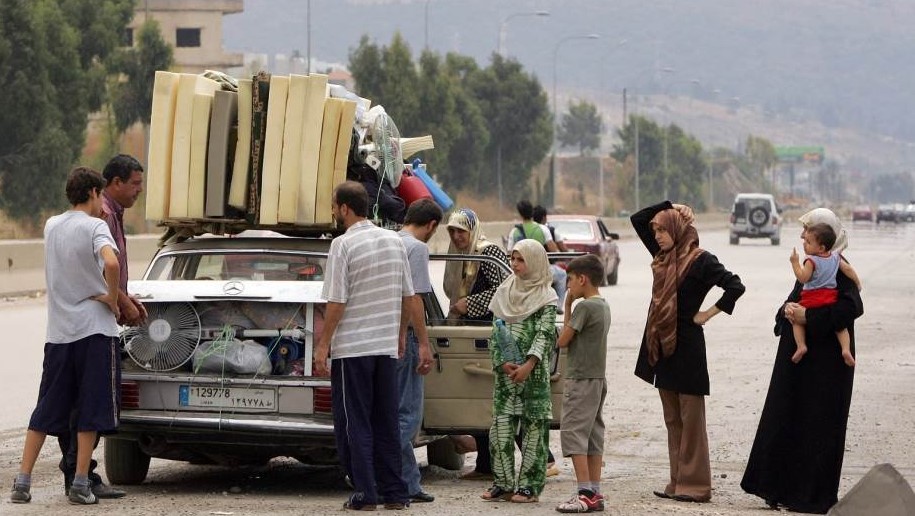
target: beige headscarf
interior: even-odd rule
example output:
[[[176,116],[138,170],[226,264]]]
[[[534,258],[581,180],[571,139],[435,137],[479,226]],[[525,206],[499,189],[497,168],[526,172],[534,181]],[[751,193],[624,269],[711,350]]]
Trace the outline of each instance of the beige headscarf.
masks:
[[[453,303],[460,299],[469,295],[475,281],[480,262],[476,260],[462,261],[446,261],[443,285],[446,296]],[[483,234],[481,224],[475,213],[470,208],[463,208],[451,214],[447,226],[470,232],[469,249],[458,249],[453,242],[449,244],[448,254],[478,255],[487,246],[496,244],[487,240]]]
[[[816,224],[827,224],[832,228],[836,235],[836,242],[830,250],[841,253],[848,245],[847,234],[841,222],[834,212],[826,208],[816,208],[802,215],[799,220],[805,227]]]
[[[489,304],[489,308],[495,316],[504,320],[509,323],[519,322],[548,304],[557,305],[558,297],[555,291],[551,288],[552,277],[546,252],[542,244],[532,239],[524,239],[515,244],[512,251],[521,254],[527,266],[527,273],[523,276],[511,275],[499,285]]]
[[[649,365],[655,365],[662,354],[666,358],[676,350],[677,314],[677,291],[693,262],[703,251],[699,246],[698,234],[694,226],[687,223],[676,209],[667,209],[657,213],[650,223],[665,228],[673,240],[674,246],[668,251],[660,251],[654,258],[651,264],[654,279],[646,333]]]

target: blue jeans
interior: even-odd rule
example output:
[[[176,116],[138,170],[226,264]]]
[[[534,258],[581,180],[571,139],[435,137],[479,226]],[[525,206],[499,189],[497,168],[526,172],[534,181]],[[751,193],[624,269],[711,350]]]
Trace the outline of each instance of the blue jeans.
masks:
[[[397,374],[400,397],[398,414],[400,431],[400,446],[402,462],[402,476],[407,488],[407,494],[414,495],[421,492],[420,482],[421,476],[415,456],[412,441],[421,426],[423,414],[423,403],[424,393],[422,376],[417,373],[416,369],[419,364],[418,351],[418,340],[413,330],[409,329],[407,335],[406,346],[403,358],[397,361]]]
[[[553,279],[552,283],[552,287],[556,292],[558,296],[558,309],[562,311],[564,304],[564,300],[567,288],[567,275],[566,271],[557,265],[551,263],[550,268]]]

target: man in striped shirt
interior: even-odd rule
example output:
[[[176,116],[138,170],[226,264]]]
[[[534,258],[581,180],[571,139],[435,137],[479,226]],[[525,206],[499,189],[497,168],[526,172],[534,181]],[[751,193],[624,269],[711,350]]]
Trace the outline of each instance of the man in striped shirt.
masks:
[[[335,435],[341,464],[352,482],[355,492],[343,506],[349,510],[374,510],[380,501],[388,510],[409,506],[409,498],[402,474],[402,463],[399,444],[397,358],[404,351],[400,345],[401,318],[405,306],[414,293],[404,244],[396,233],[377,227],[366,219],[368,196],[361,183],[346,181],[334,190],[332,205],[334,219],[347,231],[332,241],[326,265],[322,297],[327,301],[323,331],[314,352],[316,375],[326,375],[329,355]]]

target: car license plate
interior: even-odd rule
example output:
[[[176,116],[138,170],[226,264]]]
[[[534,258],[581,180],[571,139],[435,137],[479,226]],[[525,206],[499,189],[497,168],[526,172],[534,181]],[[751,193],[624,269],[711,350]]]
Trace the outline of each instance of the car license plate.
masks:
[[[224,408],[261,411],[276,411],[276,389],[186,385],[179,385],[179,405],[183,407]]]

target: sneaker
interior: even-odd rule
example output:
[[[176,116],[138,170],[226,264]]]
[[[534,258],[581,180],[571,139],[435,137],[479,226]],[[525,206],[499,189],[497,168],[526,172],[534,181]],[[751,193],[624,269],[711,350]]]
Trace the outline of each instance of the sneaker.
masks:
[[[14,483],[11,493],[10,498],[11,503],[29,503],[31,499],[30,486],[21,484]]]
[[[77,486],[71,485],[68,496],[69,503],[76,505],[90,505],[98,503],[98,499],[88,486]]]
[[[594,495],[590,497],[586,494],[579,492],[580,493],[565,502],[561,503],[556,507],[556,511],[562,513],[580,513],[599,512],[604,510],[604,501],[601,495]]]

